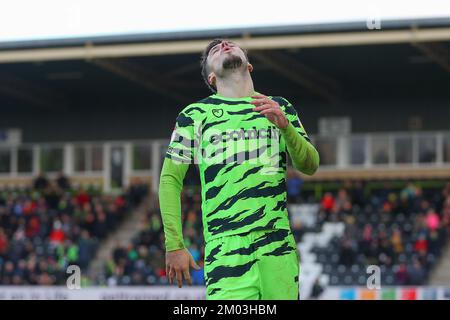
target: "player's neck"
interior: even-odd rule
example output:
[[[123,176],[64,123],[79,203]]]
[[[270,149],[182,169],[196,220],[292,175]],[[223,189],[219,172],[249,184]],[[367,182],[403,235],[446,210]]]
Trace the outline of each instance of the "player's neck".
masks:
[[[217,94],[224,97],[234,98],[249,97],[255,94],[253,83],[250,73],[248,71],[244,72],[235,72],[231,73],[225,77],[217,80],[216,84],[217,86]]]

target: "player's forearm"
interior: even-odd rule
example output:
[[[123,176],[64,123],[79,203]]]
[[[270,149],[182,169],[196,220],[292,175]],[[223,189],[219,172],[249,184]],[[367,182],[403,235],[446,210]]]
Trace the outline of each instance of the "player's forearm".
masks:
[[[313,175],[319,167],[319,155],[317,151],[312,144],[307,141],[304,137],[299,134],[293,125],[290,122],[285,129],[281,129],[282,136],[284,137],[288,151],[293,163],[294,168],[305,174],[309,175]]]
[[[184,248],[184,243],[182,231],[181,208],[181,193],[183,186],[183,180],[189,165],[187,164],[178,164],[171,160],[166,158],[164,161],[160,177],[159,196],[160,207],[165,237],[165,245],[167,252]]]

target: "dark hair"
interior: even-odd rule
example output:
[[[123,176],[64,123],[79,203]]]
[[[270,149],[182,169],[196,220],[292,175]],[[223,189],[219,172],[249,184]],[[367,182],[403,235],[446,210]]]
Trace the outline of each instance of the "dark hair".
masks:
[[[228,41],[227,39],[217,38],[210,42],[204,50],[201,56],[201,62],[200,60],[201,68],[201,72],[203,79],[207,86],[213,93],[214,93],[218,92],[214,85],[210,84],[208,81],[208,76],[209,72],[207,64],[207,60],[210,50],[215,46],[219,44],[223,41]],[[241,48],[241,49],[244,53],[248,62],[248,57],[247,52],[246,50]]]

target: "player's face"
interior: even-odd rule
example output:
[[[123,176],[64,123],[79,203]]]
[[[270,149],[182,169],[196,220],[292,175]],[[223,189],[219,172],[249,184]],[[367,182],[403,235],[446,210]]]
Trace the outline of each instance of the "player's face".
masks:
[[[250,65],[247,60],[246,56],[242,49],[234,43],[229,41],[223,41],[216,45],[210,50],[208,55],[207,62],[211,71],[210,75],[212,79],[210,80],[214,81],[216,75],[220,77],[225,75],[228,71],[232,71],[237,69],[246,68]]]

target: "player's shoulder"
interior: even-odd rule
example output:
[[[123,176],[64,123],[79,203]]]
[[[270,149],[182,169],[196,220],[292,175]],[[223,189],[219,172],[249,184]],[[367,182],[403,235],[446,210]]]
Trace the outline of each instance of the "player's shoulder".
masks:
[[[180,113],[184,114],[184,115],[192,117],[193,116],[197,116],[206,113],[206,108],[201,104],[197,102],[194,102],[184,107]]]
[[[284,110],[286,114],[291,115],[297,115],[296,109],[293,106],[290,102],[289,100],[284,97],[280,96],[272,96],[271,99],[277,102],[280,106],[282,110]]]
[[[279,96],[270,96],[272,100],[276,101],[281,107],[286,107],[291,104],[285,97]]]
[[[180,114],[195,119],[203,119],[207,116],[211,109],[213,109],[224,102],[216,98],[214,94],[209,96],[208,96],[190,104],[183,109]]]
[[[190,118],[194,120],[201,119],[205,117],[207,113],[209,106],[202,101],[206,99],[202,99],[195,102],[191,103],[182,109],[179,115],[179,117],[185,117]]]

